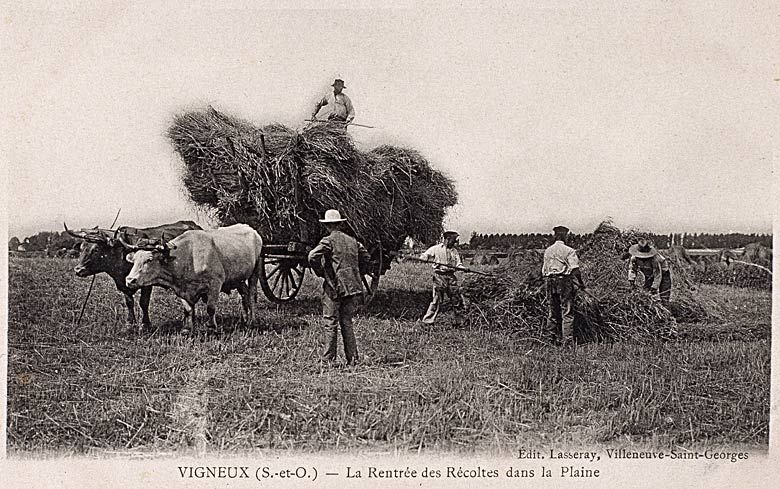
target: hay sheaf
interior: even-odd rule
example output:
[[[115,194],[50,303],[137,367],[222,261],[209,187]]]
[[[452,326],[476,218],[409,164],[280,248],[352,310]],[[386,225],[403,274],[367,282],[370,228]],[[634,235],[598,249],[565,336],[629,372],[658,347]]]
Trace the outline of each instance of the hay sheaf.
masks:
[[[575,335],[581,340],[654,337],[671,338],[677,335],[677,321],[695,321],[719,317],[719,308],[715,302],[698,294],[692,281],[685,270],[673,268],[672,302],[668,309],[646,292],[629,286],[627,279],[627,261],[623,259],[624,252],[644,234],[631,231],[623,232],[608,223],[602,223],[578,251],[582,272],[588,287],[586,292],[578,293],[575,308]],[[547,296],[541,272],[542,256],[537,252],[514,256],[505,266],[494,271],[494,277],[469,277],[464,282],[463,288],[472,305],[467,314],[467,321],[474,326],[491,328],[504,327],[515,329],[530,337],[539,337],[543,335],[547,312]]]
[[[313,124],[298,132],[279,124],[258,127],[209,107],[204,110],[192,111],[176,116],[167,133],[184,164],[182,180],[192,202],[212,212],[222,225],[244,222],[256,229],[265,239],[282,242],[293,239],[317,240],[322,231],[317,220],[328,208],[337,208],[346,216],[355,235],[367,245],[381,242],[385,250],[399,250],[407,236],[425,242],[435,241],[442,230],[442,221],[448,208],[458,203],[453,181],[433,168],[421,154],[410,149],[384,145],[367,152],[358,151],[348,133],[332,124]]]
[[[692,264],[686,269],[694,281],[701,284],[718,285],[727,285],[737,287],[751,288],[771,290],[772,284],[772,276],[767,270],[760,268],[741,262],[736,262],[729,264],[720,262],[710,263],[705,262]],[[767,263],[766,268],[771,270],[771,263]]]

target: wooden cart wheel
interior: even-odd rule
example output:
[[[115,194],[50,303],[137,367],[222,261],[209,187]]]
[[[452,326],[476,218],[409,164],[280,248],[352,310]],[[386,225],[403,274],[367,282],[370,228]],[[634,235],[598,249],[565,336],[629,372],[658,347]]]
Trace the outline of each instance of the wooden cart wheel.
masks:
[[[293,300],[299,291],[303,283],[306,268],[303,263],[299,260],[269,256],[262,252],[260,258],[262,272],[259,279],[261,288],[265,296],[270,300],[277,303],[285,303]]]
[[[369,304],[373,299],[375,295],[383,269],[383,251],[381,243],[379,243],[369,251],[371,258],[369,268],[369,272],[362,277],[364,287],[365,291],[364,300],[365,305]]]

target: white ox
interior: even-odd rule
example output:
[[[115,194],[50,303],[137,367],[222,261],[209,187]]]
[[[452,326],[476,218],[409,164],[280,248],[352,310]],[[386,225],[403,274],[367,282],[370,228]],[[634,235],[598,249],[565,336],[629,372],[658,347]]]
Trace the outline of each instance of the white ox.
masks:
[[[140,287],[155,285],[171,289],[180,298],[185,309],[183,334],[194,328],[193,319],[195,304],[202,299],[206,302],[210,325],[216,329],[216,308],[220,291],[228,294],[233,290],[238,290],[242,298],[244,320],[252,326],[254,319],[254,306],[258,279],[260,274],[260,257],[262,246],[262,239],[256,231],[244,223],[207,231],[199,230],[187,231],[169,242],[151,247],[128,246],[135,250],[125,258],[134,265],[126,279],[127,287]]]

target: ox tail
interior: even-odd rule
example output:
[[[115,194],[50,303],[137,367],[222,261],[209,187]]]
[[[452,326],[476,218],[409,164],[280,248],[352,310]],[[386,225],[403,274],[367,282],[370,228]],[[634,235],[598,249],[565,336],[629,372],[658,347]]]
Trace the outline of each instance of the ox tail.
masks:
[[[257,304],[257,295],[258,283],[262,273],[264,272],[263,268],[264,266],[261,259],[260,260],[263,250],[263,244],[262,237],[255,232],[256,236],[255,253],[255,264],[254,269],[249,279],[249,286],[252,293],[251,301]]]

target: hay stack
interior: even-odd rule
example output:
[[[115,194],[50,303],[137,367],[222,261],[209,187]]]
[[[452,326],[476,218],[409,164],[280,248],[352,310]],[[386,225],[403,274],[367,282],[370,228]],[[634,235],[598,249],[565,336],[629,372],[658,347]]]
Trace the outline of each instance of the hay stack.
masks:
[[[752,266],[737,262],[732,262],[730,265],[723,262],[718,262],[710,263],[704,262],[691,267],[689,274],[696,283],[715,285],[727,285],[737,287],[771,290],[772,284],[772,275],[765,270]]]
[[[520,264],[525,263],[529,261],[541,263],[543,256],[538,250],[532,249],[513,249],[509,254],[505,263],[508,264]]]
[[[717,304],[695,292],[692,282],[685,272],[673,270],[672,305],[669,310],[643,290],[629,287],[627,280],[627,262],[621,258],[629,246],[640,237],[639,233],[621,231],[609,223],[602,223],[578,251],[588,291],[577,295],[575,322],[575,335],[581,340],[590,340],[629,337],[675,337],[677,320],[688,321],[710,318],[718,314]],[[510,327],[532,337],[542,336],[547,313],[547,301],[544,283],[541,273],[542,257],[539,253],[516,254],[511,262],[496,270],[493,277],[468,277],[464,282],[463,289],[473,306],[468,315],[468,323],[480,327]]]
[[[609,292],[621,291],[624,287],[628,287],[627,278],[628,261],[620,259],[627,254],[628,248],[642,237],[652,241],[651,234],[629,230],[622,232],[608,221],[599,225],[592,237],[585,242],[578,253],[582,263],[582,270],[586,275],[588,282],[594,282]],[[721,311],[717,303],[698,290],[688,268],[671,261],[670,265],[672,278],[672,298],[669,310],[676,320],[686,322],[701,321],[720,317]],[[645,296],[649,295],[644,290],[631,291]],[[618,300],[620,295],[608,294]]]
[[[258,127],[210,108],[176,116],[167,134],[184,162],[183,182],[193,202],[212,212],[222,225],[244,222],[255,228],[265,239],[282,242],[303,237],[315,242],[322,232],[317,219],[329,208],[337,208],[347,217],[356,236],[368,246],[380,241],[386,251],[399,250],[407,236],[423,242],[437,241],[442,229],[442,221],[447,208],[457,203],[457,194],[451,180],[430,166],[426,159],[414,150],[390,146],[381,146],[365,153],[358,150],[346,132],[332,124],[314,124],[298,132],[279,124]]]

